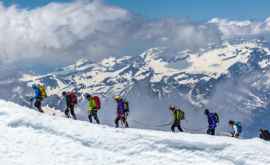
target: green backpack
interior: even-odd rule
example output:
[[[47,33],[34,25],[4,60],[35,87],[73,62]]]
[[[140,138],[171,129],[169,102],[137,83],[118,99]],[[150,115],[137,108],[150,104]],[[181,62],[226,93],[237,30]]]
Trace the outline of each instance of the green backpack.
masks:
[[[175,111],[179,113],[174,114],[176,115],[176,119],[183,120],[185,119],[185,113],[179,109]]]
[[[124,102],[124,110],[125,112],[129,112],[129,103],[126,99]]]
[[[185,113],[184,112],[180,110],[180,120],[184,120],[185,118]]]
[[[217,123],[221,122],[220,121],[220,118],[218,114],[219,113],[214,113],[215,117],[216,124]]]

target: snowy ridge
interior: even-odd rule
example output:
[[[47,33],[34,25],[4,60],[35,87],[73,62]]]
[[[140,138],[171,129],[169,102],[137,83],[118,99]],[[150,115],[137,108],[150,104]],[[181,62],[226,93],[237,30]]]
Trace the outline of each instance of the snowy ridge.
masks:
[[[67,119],[47,116],[9,102],[0,101],[0,146],[0,163],[7,165],[33,165],[31,164],[48,165],[56,164],[75,165],[94,164],[98,165],[105,164],[121,164],[125,165],[134,164],[145,164],[154,165],[158,164],[162,165],[169,164],[182,165],[180,164],[217,165],[238,165],[270,164],[270,144],[259,139],[241,140],[234,139],[227,137],[213,137],[205,135],[177,134],[155,131],[132,129],[117,129],[105,126],[92,125],[87,122],[74,121]]]
[[[217,78],[222,74],[226,74],[228,73],[228,69],[234,64],[238,62],[239,63],[247,63],[251,54],[253,48],[259,48],[257,44],[253,43],[250,43],[246,42],[248,43],[237,45],[233,45],[233,46],[227,43],[223,46],[225,47],[205,52],[204,54],[197,56],[192,56],[188,61],[192,64],[190,68],[186,69],[186,72],[191,73],[196,73],[200,74],[203,73],[212,77]],[[262,50],[266,51],[268,56],[269,54],[270,56],[270,50],[266,48],[262,48]]]
[[[265,52],[266,57],[270,55],[270,50],[255,42],[244,42],[240,44],[233,44],[226,43],[220,48],[213,49],[199,53],[191,53],[190,51],[176,52],[175,53],[174,59],[166,59],[167,53],[168,53],[166,48],[153,48],[136,57],[123,57],[118,59],[114,57],[108,58],[103,60],[99,63],[93,63],[85,59],[81,59],[73,65],[68,66],[56,72],[41,76],[23,75],[20,80],[24,82],[35,82],[42,81],[50,87],[50,94],[59,94],[59,90],[64,88],[69,89],[73,89],[75,85],[80,86],[84,86],[81,92],[98,93],[106,95],[122,93],[127,87],[133,86],[137,82],[148,79],[154,91],[158,91],[158,93],[168,93],[172,92],[165,87],[168,86],[169,81],[173,81],[175,87],[180,86],[192,87],[201,81],[208,81],[212,79],[217,79],[224,75],[228,75],[230,67],[238,63],[246,64],[255,48]],[[263,69],[269,65],[269,60],[263,60],[258,62]],[[162,89],[155,89],[155,85],[160,83],[164,83]],[[54,85],[50,85],[51,81]]]

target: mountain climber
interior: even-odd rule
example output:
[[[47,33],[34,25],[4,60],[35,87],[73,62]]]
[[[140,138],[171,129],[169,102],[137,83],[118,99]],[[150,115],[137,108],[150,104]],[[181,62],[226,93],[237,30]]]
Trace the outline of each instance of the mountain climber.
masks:
[[[75,121],[76,119],[77,121],[76,113],[75,115],[74,109],[76,104],[78,103],[76,94],[72,91],[73,92],[65,92],[65,91],[61,94],[64,96],[66,103],[66,107],[65,114],[67,118],[70,118],[70,113]]]
[[[86,97],[88,101],[88,116],[90,123],[92,123],[92,119],[94,116],[94,120],[95,118],[97,124],[101,124],[100,123],[97,113],[98,113],[98,110],[100,110],[100,99],[96,96],[92,96],[89,94],[87,94]]]
[[[44,113],[44,111],[42,109],[42,102],[47,96],[46,90],[44,86],[39,84],[40,85],[34,84],[33,83],[32,88],[34,91],[34,97],[31,98],[31,102],[35,101],[34,102],[34,106],[38,109],[39,112]]]
[[[207,117],[208,119],[208,127],[207,134],[211,135],[215,135],[215,130],[217,126],[218,121],[219,123],[219,118],[217,113],[212,113],[208,111],[210,110],[206,109],[204,112],[204,113]]]
[[[175,127],[177,127],[180,132],[184,132],[183,131],[181,127],[181,120],[184,120],[184,112],[179,109],[177,109],[177,107],[173,105],[171,107],[170,105],[170,110],[173,114],[173,117],[174,121],[171,127],[172,132],[175,132]]]
[[[260,132],[260,137],[259,135],[260,138],[265,140],[268,141],[270,140],[270,132],[266,129],[262,129],[261,127]]]
[[[114,98],[117,103],[117,116],[115,120],[115,124],[117,129],[119,126],[119,121],[121,121],[123,123],[124,127],[128,128],[129,126],[127,120],[128,113],[129,111],[128,106],[128,102],[124,100],[121,96],[115,96],[115,98]]]
[[[231,120],[228,122],[229,125],[233,130],[232,134],[231,132],[232,137],[239,138],[240,135],[242,131],[242,127],[240,122],[236,122],[236,121]]]

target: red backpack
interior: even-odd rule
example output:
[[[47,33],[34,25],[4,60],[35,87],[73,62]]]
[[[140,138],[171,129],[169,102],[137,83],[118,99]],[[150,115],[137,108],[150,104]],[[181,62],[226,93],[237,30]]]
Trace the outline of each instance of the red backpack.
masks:
[[[99,110],[101,109],[101,102],[99,97],[97,96],[93,96],[93,98],[96,104],[96,109]]]
[[[73,92],[69,92],[68,95],[70,103],[70,104],[74,105],[77,104],[78,100],[77,102],[77,97],[75,93]]]

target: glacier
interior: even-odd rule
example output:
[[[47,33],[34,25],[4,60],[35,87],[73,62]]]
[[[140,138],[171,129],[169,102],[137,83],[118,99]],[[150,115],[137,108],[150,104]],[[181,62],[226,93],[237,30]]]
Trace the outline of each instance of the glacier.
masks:
[[[187,164],[202,165],[265,165],[270,164],[270,143],[257,138],[247,139],[235,139],[230,137],[216,136],[211,136],[200,134],[177,133],[149,130],[113,128],[109,126],[92,124],[82,121],[76,121],[58,116],[52,116],[45,114],[41,114],[31,109],[16,104],[11,102],[0,100],[0,163],[6,165],[75,165],[83,165],[87,164],[104,165],[122,165],[133,165],[137,164],[158,165],[163,165],[167,164],[174,165],[185,165]]]

